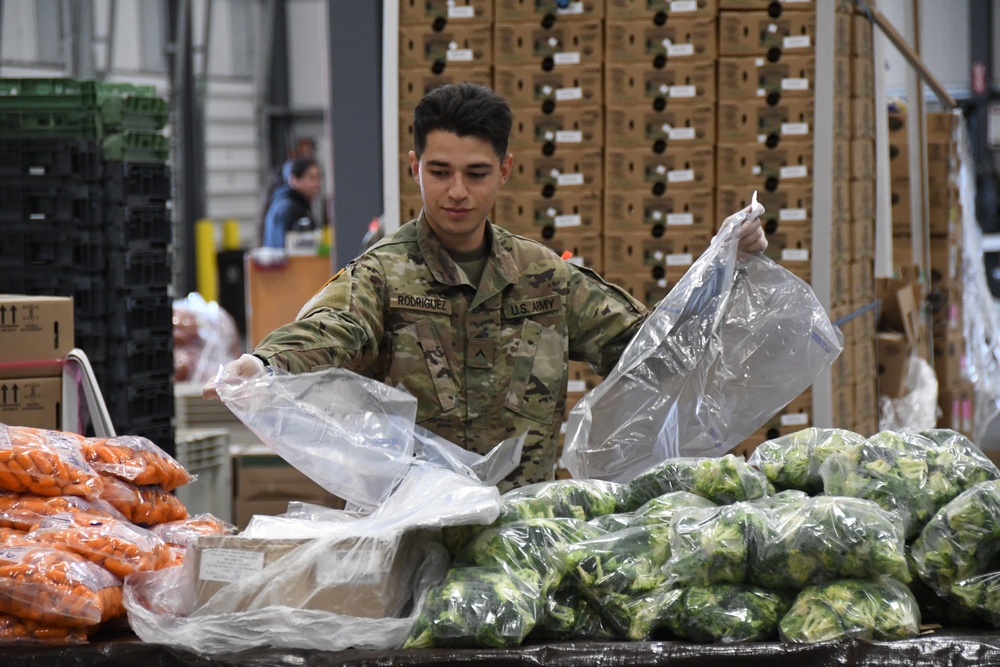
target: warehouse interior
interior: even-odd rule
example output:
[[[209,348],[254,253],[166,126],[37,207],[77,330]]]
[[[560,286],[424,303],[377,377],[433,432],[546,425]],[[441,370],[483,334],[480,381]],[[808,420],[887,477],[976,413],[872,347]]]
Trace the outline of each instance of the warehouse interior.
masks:
[[[118,436],[136,436],[157,446],[144,460],[158,495],[117,510],[141,527],[210,516],[194,591],[162,576],[139,585],[186,590],[184,604],[220,610],[201,626],[142,599],[151,589],[137,588],[123,628],[150,644],[176,644],[200,654],[247,650],[266,665],[284,650],[378,649],[356,664],[393,664],[398,646],[439,649],[440,664],[458,664],[448,646],[509,650],[464,655],[505,664],[600,664],[606,655],[566,629],[533,641],[530,626],[491,644],[463,636],[450,645],[429,627],[410,633],[419,608],[413,580],[400,584],[402,561],[431,563],[410,531],[395,539],[375,603],[356,592],[309,596],[295,577],[315,576],[316,553],[289,560],[281,576],[244,592],[319,614],[339,630],[322,640],[279,613],[274,636],[240,637],[219,592],[231,561],[208,561],[212,548],[266,568],[315,535],[297,524],[294,547],[258,538],[253,547],[229,545],[239,530],[293,530],[282,521],[338,521],[371,513],[367,494],[382,481],[366,459],[338,481],[273,434],[284,426],[285,395],[256,403],[219,386],[222,402],[202,396],[226,364],[253,350],[374,243],[422,215],[422,187],[410,171],[415,104],[439,86],[470,81],[496,90],[513,110],[513,174],[498,194],[490,220],[616,285],[652,313],[682,292],[717,248],[728,217],[759,201],[769,262],[816,300],[818,319],[831,328],[829,360],[792,358],[758,364],[787,381],[732,377],[726,394],[697,401],[698,409],[732,416],[740,392],[773,392],[731,422],[692,418],[744,483],[760,474],[772,493],[849,487],[858,477],[808,459],[809,483],[782,487],[780,465],[767,458],[787,446],[851,450],[874,442],[878,466],[912,453],[891,450],[886,433],[949,433],[932,447],[972,447],[944,463],[920,459],[929,494],[936,464],[967,484],[929,510],[908,507],[896,529],[911,569],[870,572],[920,584],[938,607],[894,579],[871,595],[920,603],[927,646],[908,627],[874,635],[844,630],[821,657],[873,665],[928,659],[937,618],[942,652],[953,650],[949,626],[972,627],[981,655],[1000,656],[1000,612],[990,591],[938,588],[913,560],[939,536],[913,526],[938,526],[939,509],[956,497],[991,507],[992,497],[961,495],[1000,461],[1000,3],[981,0],[0,0],[0,430],[14,446],[40,447],[37,432],[69,433],[85,458],[114,457]],[[569,361],[557,457],[548,477],[560,482],[626,483],[578,440],[595,404],[618,391],[588,363]],[[305,201],[312,226],[277,249],[264,243],[274,190],[290,184],[292,164],[305,155],[318,167],[318,194]],[[751,638],[672,626],[660,617],[646,622],[681,641],[676,656],[734,661],[755,655]],[[448,489],[407,504],[441,512],[466,503],[466,515],[429,522],[436,529],[480,522],[484,497]],[[0,456],[0,567],[7,537],[6,496],[54,486],[21,482]],[[610,620],[592,638],[608,641],[657,637],[649,625],[637,630],[633,606],[623,627]],[[72,632],[57,622],[60,645],[80,647],[112,626],[107,616]],[[29,664],[33,652],[5,634],[6,608],[0,581],[0,656],[12,643],[11,664]],[[622,642],[635,664],[661,664],[646,643]],[[340,613],[398,623],[342,626]],[[643,604],[672,615],[680,602],[661,596]],[[164,549],[152,571],[186,560]],[[474,464],[451,452],[448,465],[484,473]],[[693,460],[696,437],[670,450]],[[628,509],[683,487],[666,485]],[[132,657],[167,660],[143,647]],[[819,512],[821,499],[794,499]],[[544,654],[550,638],[570,642]],[[354,406],[350,392],[330,400]],[[784,641],[801,631],[780,626]]]

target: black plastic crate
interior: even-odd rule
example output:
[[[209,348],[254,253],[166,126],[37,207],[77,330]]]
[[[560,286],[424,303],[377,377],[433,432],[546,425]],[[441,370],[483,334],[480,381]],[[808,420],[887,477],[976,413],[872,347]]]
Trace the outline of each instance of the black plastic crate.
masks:
[[[0,270],[0,293],[53,296],[68,296],[74,299],[74,319],[93,319],[105,316],[107,307],[106,296],[107,289],[103,276],[91,276],[74,272],[44,271],[24,271]]]
[[[139,422],[173,417],[174,410],[174,395],[172,382],[158,382],[142,384],[130,383],[124,384],[109,384],[102,388],[113,424],[117,429]]]
[[[109,337],[106,323],[104,318],[84,318],[76,317],[74,323],[75,346],[85,352],[92,365],[96,368],[105,362],[109,353]]]
[[[58,178],[33,179],[25,178],[5,178],[0,181],[0,224],[7,222],[58,222],[88,228],[101,226],[101,192],[99,184],[87,184],[75,183]]]
[[[71,277],[78,273],[103,274],[107,267],[104,238],[98,231],[74,230],[60,230],[58,226],[44,225],[36,226],[20,224],[16,225],[0,223],[0,269],[64,272]]]
[[[143,384],[145,380],[152,380],[157,378],[169,380],[173,371],[173,355],[172,334],[153,337],[145,337],[114,345],[104,364],[107,369],[109,381],[113,383],[130,383]]]
[[[108,274],[109,284],[113,287],[139,288],[165,286],[171,284],[173,257],[172,252],[166,244],[136,244],[125,249],[109,251],[108,264]]]
[[[142,335],[154,335],[165,330],[172,331],[172,301],[166,286],[132,289],[109,288],[107,296],[108,305],[107,320],[110,334],[118,339]]]
[[[153,201],[165,201],[171,199],[171,170],[166,164],[158,163],[126,162],[106,162],[104,166],[104,184],[106,201],[124,203],[136,198],[147,198]]]
[[[169,244],[172,238],[170,212],[164,203],[158,204],[111,206],[105,206],[106,237],[111,246],[122,249],[134,243]]]
[[[137,435],[148,439],[172,456],[176,456],[176,436],[175,429],[171,422],[174,413],[168,416],[164,415],[157,418],[149,419],[133,420],[123,428],[115,424],[116,431],[120,434]]]
[[[0,139],[0,176],[21,176],[43,179],[58,178],[88,182],[102,180],[102,156],[100,142],[74,139],[28,139]]]

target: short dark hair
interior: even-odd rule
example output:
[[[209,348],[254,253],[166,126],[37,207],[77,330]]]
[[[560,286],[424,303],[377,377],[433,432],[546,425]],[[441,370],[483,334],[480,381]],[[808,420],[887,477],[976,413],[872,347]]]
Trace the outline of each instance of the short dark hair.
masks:
[[[298,157],[292,161],[290,169],[290,176],[297,178],[302,178],[309,169],[314,166],[318,166],[318,162],[315,158],[307,157]]]
[[[490,88],[472,83],[462,83],[442,86],[426,94],[414,109],[414,150],[419,158],[426,147],[426,138],[429,133],[439,130],[453,133],[460,137],[472,136],[489,142],[502,162],[506,156],[509,137],[512,126],[512,112],[506,100]]]

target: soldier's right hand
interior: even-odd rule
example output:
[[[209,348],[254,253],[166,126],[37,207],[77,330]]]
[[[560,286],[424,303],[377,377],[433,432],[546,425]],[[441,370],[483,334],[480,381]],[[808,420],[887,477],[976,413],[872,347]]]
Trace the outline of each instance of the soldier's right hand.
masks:
[[[265,370],[265,365],[261,359],[251,354],[243,354],[238,359],[228,362],[224,367],[223,372],[237,375],[243,377],[249,378],[261,373]],[[202,392],[203,399],[211,400],[218,400],[219,398],[215,386],[215,380],[205,385]]]

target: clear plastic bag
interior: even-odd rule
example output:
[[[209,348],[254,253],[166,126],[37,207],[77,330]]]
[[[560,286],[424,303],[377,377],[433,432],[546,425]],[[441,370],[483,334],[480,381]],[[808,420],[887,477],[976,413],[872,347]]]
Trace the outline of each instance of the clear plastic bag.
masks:
[[[215,302],[206,302],[202,296],[196,292],[173,302],[174,378],[175,382],[187,382],[203,384],[211,381],[220,365],[240,356],[243,350],[235,319]]]
[[[809,427],[781,437],[764,442],[756,448],[747,461],[748,465],[760,469],[776,488],[800,490],[813,495],[823,491],[823,481],[819,473],[820,467],[830,454],[844,452],[865,443],[865,437],[845,429]]]
[[[57,496],[68,495],[94,498],[98,496],[102,488],[101,480],[97,472],[85,461],[81,448],[83,437],[72,433],[0,424],[0,491],[6,491],[44,496]]]
[[[192,481],[193,477],[172,457],[149,439],[139,436],[119,436],[110,438],[86,438],[82,444],[82,451],[89,464],[97,471],[139,485],[157,485],[169,492]]]
[[[124,519],[123,515],[107,502],[75,496],[35,496],[0,492],[0,527],[9,527],[27,531],[39,525],[45,517],[57,514],[78,512],[98,517]]]
[[[102,476],[103,484],[100,499],[111,505],[128,520],[134,523],[153,526],[158,524],[182,520],[188,518],[188,513],[182,502],[175,496],[156,486],[139,486],[111,476]]]
[[[791,606],[792,598],[786,591],[776,591],[749,585],[719,584],[711,586],[692,586],[684,591],[683,602],[679,613],[671,617],[667,625],[679,637],[697,642],[718,642],[725,643],[763,641],[776,637],[779,622]]]
[[[205,535],[227,535],[238,532],[235,526],[209,513],[204,513],[184,519],[159,524],[152,527],[151,531],[167,544],[185,548],[192,543],[197,537]]]
[[[805,282],[763,256],[738,254],[735,228],[763,212],[763,207],[755,203],[727,219],[709,247],[652,312],[607,378],[578,402],[569,415],[562,460],[574,478],[626,482],[667,458],[682,456],[718,456],[731,450],[808,387],[839,356],[843,338]]]
[[[738,584],[747,583],[753,554],[753,546],[763,533],[766,511],[744,502],[712,508],[694,508],[678,510],[672,518],[668,533],[670,558],[663,569],[671,585],[689,585]]]
[[[620,484],[595,480],[570,480],[540,482],[511,490],[502,496],[499,523],[531,518],[573,518],[586,521],[618,511],[624,504],[626,487]]]
[[[653,498],[670,492],[687,491],[703,497],[718,504],[727,504],[761,498],[768,494],[767,480],[759,470],[750,466],[740,457],[727,455],[717,458],[697,457],[668,459],[635,477],[628,485],[625,507],[627,511],[633,511]]]

